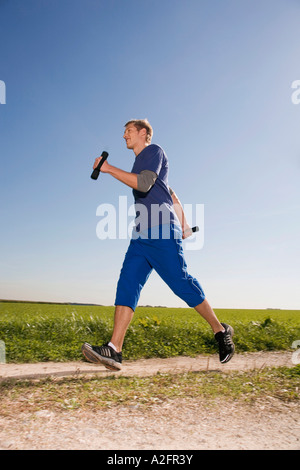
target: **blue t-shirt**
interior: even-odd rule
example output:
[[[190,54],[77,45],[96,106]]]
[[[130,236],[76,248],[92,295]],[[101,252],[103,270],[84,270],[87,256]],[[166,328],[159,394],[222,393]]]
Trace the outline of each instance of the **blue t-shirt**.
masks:
[[[145,169],[156,173],[157,178],[151,189],[146,193],[144,193],[133,189],[133,195],[135,200],[136,218],[136,232],[144,232],[151,228],[165,225],[169,226],[174,225],[180,226],[178,219],[174,211],[172,198],[169,191],[168,180],[168,160],[167,156],[161,147],[155,144],[152,144],[147,146],[137,155],[133,166],[131,172],[137,174],[141,173]]]

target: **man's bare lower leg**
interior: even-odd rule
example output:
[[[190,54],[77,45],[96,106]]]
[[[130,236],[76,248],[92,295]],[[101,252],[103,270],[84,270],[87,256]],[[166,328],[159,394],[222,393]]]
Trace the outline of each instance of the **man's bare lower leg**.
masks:
[[[195,309],[210,325],[215,335],[218,331],[219,332],[224,330],[224,328],[219,321],[214,312],[212,308],[206,299],[202,302],[202,303],[196,306]]]
[[[123,344],[126,332],[129,325],[134,315],[134,311],[130,307],[124,306],[116,306],[115,310],[114,321],[114,326],[112,335],[111,339],[111,343],[114,345],[118,352],[122,351]]]
[[[115,310],[114,321],[114,326],[112,335],[111,342],[115,347],[118,352],[122,351],[123,344],[127,329],[134,315],[134,311],[130,307],[124,306],[116,306]],[[223,331],[224,329],[215,314],[212,308],[206,299],[202,303],[196,306],[195,309],[209,324],[213,330],[214,334],[220,331]]]

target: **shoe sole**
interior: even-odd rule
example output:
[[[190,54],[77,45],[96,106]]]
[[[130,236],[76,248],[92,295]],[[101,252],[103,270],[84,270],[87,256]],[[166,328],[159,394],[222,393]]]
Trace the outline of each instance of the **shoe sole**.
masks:
[[[88,361],[94,363],[99,364],[99,363],[104,365],[107,369],[114,371],[118,371],[122,369],[122,365],[114,360],[100,355],[96,353],[88,343],[84,343],[81,349],[83,354]]]
[[[233,350],[233,352],[227,355],[224,360],[220,361],[223,365],[224,364],[230,361],[234,354],[235,350]]]
[[[229,354],[221,361],[219,361],[223,364],[224,364],[230,361],[230,360],[233,356],[235,352],[235,345],[233,345],[233,351]],[[227,326],[229,326],[229,331],[232,338],[234,334],[234,329],[229,325]]]

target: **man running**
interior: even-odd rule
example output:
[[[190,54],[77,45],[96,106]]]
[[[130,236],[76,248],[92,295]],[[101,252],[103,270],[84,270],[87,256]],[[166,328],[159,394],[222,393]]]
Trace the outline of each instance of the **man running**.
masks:
[[[118,282],[115,303],[114,326],[110,342],[100,346],[93,346],[88,343],[83,344],[82,351],[87,360],[94,363],[102,363],[106,368],[119,371],[122,367],[122,348],[127,329],[133,317],[141,292],[153,268],[162,279],[167,283],[174,293],[186,302],[188,306],[193,308],[208,322],[211,327],[219,346],[219,357],[221,363],[226,363],[233,357],[235,347],[232,340],[233,328],[225,323],[220,323],[213,310],[206,299],[202,288],[198,281],[188,273],[182,246],[182,240],[193,233],[187,223],[179,200],[168,184],[168,158],[161,147],[151,143],[153,132],[151,125],[147,120],[130,120],[125,125],[124,137],[128,149],[132,149],[136,157],[131,173],[110,165],[106,160],[101,167],[101,173],[107,173],[133,189],[136,212],[135,228],[123,264]],[[98,165],[101,157],[95,159],[94,168]]]

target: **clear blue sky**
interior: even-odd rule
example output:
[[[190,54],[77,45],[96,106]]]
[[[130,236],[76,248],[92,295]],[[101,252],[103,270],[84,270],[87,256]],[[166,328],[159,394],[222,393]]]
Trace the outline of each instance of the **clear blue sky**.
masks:
[[[103,149],[109,150],[111,163],[130,172],[134,157],[133,152],[126,149],[122,136],[124,123],[131,118],[148,118],[154,129],[153,141],[164,148],[170,160],[170,183],[184,204],[205,204],[204,247],[197,251],[185,251],[189,270],[200,281],[212,306],[216,308],[279,308],[300,309],[300,184],[300,152],[299,148],[300,106],[292,103],[292,81],[299,80],[300,4],[295,0],[125,0],[0,0],[0,79],[6,83],[6,104],[0,105],[0,151],[1,157],[0,190],[1,195],[0,298],[8,299],[83,302],[113,305],[117,279],[129,240],[99,240],[96,235],[97,207],[103,203],[117,204],[119,195],[132,197],[131,190],[107,175],[101,175],[97,183],[90,179],[93,161]],[[153,272],[141,296],[140,304],[185,306]]]

